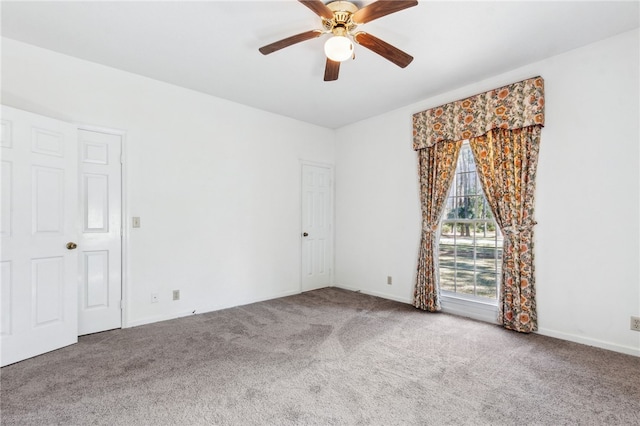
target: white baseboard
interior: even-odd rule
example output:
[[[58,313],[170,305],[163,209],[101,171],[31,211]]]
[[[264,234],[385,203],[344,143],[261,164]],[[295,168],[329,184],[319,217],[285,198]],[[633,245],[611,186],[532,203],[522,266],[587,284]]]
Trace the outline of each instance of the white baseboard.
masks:
[[[334,287],[356,292],[360,292],[364,294],[380,297],[385,299],[392,300],[403,303],[412,304],[412,300],[409,298],[404,298],[380,292],[374,291],[364,290],[347,286],[342,285],[334,284]]]
[[[135,327],[158,322],[170,320],[187,316],[195,314],[191,311],[185,311],[187,312],[170,313],[149,317],[147,317],[130,321],[127,321],[127,324],[123,324],[122,328],[128,328]]]
[[[617,344],[596,339],[571,334],[549,329],[539,328],[537,334],[577,343],[609,350],[635,356],[640,357],[640,347],[636,348]]]

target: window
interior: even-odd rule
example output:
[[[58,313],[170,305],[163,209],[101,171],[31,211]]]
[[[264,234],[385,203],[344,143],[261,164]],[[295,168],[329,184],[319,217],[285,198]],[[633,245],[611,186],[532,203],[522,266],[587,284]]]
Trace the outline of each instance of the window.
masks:
[[[446,201],[445,210],[440,223],[439,260],[440,287],[444,295],[456,295],[488,301],[497,299],[500,278],[503,241],[502,236],[487,202],[476,172],[476,166],[469,143],[464,141],[459,156],[454,180]]]

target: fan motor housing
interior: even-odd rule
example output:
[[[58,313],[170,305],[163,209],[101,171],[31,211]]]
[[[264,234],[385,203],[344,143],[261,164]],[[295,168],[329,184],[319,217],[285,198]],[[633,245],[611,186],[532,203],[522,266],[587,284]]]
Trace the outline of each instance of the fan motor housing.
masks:
[[[327,31],[335,32],[336,28],[339,32],[342,28],[344,32],[351,32],[357,25],[351,21],[351,15],[357,11],[358,7],[351,2],[339,0],[340,1],[334,1],[326,5],[329,9],[333,11],[334,17],[330,20],[323,19],[323,25]]]

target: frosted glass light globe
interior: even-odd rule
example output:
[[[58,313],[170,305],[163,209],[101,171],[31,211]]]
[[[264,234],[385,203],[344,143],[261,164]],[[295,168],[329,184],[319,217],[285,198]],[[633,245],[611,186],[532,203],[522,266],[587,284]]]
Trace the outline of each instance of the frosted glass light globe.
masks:
[[[327,40],[324,46],[324,50],[326,55],[330,60],[340,62],[344,61],[352,57],[353,53],[353,45],[349,38],[342,36],[334,36]]]

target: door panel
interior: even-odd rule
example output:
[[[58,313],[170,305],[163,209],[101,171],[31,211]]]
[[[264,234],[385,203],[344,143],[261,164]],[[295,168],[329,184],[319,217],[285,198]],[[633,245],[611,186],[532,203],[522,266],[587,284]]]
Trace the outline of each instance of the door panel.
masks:
[[[2,204],[1,209],[0,232],[3,236],[10,236],[12,225],[12,210],[13,188],[13,179],[12,162],[3,160],[0,165],[2,182],[1,187],[1,202]]]
[[[1,282],[2,332],[1,364],[6,365],[77,342],[77,252],[66,248],[67,242],[77,242],[77,132],[74,125],[12,108],[2,106],[2,264]]]
[[[83,278],[86,288],[85,292],[84,309],[97,308],[104,308],[109,306],[109,280],[108,261],[109,253],[105,250],[100,251],[85,251],[83,262],[85,275]]]
[[[54,234],[61,235],[64,231],[65,199],[64,174],[64,170],[56,168],[33,166],[32,170],[33,174],[32,179],[32,211],[31,215],[33,224],[32,228],[35,235],[42,234]]]
[[[64,155],[65,148],[63,135],[54,131],[50,131],[33,126],[31,130],[32,134],[32,152],[48,155],[63,157]]]
[[[1,304],[0,309],[2,310],[0,319],[1,331],[1,335],[10,335],[12,332],[12,277],[11,271],[12,263],[11,261],[2,261],[0,264],[1,296],[0,295]]]
[[[81,208],[82,216],[80,270],[79,311],[79,334],[83,335],[121,327],[121,161],[121,136],[85,130],[79,130],[81,181]]]
[[[305,291],[328,286],[332,284],[333,256],[333,229],[332,225],[333,203],[332,169],[327,167],[303,164],[302,171],[302,290]]]
[[[62,321],[63,308],[64,304],[64,259],[61,257],[49,257],[51,258],[32,259],[31,264],[32,265],[31,282],[33,300],[32,304],[35,317],[33,322],[35,327],[41,327],[48,324]]]
[[[0,122],[1,129],[0,138],[0,147],[11,148],[13,144],[12,133],[12,121],[3,119]]]
[[[84,207],[84,223],[83,232],[90,232],[109,233],[109,190],[108,185],[109,179],[109,175],[100,175],[85,173],[83,177],[85,191],[83,199]]]

